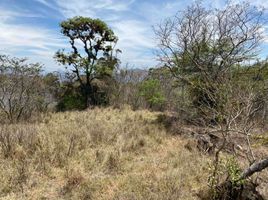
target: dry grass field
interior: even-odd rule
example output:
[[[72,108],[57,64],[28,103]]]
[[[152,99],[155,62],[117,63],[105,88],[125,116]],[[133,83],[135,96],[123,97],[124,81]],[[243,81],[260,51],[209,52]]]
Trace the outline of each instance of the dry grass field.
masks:
[[[80,112],[73,112],[57,113],[46,116],[39,122],[28,124],[22,124],[1,126],[0,179],[0,199],[98,199],[103,200],[148,199],[190,199],[198,199],[198,193],[207,188],[208,166],[209,159],[196,150],[188,150],[185,146],[188,141],[178,136],[170,135],[163,126],[155,122],[159,114],[147,111],[132,111],[128,109],[95,108],[97,109]]]

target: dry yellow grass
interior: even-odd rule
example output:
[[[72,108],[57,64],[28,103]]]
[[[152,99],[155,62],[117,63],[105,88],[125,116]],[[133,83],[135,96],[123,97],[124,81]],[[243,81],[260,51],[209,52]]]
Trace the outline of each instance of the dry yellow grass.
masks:
[[[147,111],[132,111],[128,109],[117,110],[108,108],[104,109],[98,108],[82,112],[69,112],[52,114],[43,118],[42,122],[34,124],[23,124],[1,127],[2,142],[0,162],[0,199],[99,199],[103,200],[148,199],[198,199],[197,194],[200,190],[205,189],[208,175],[206,167],[208,159],[195,151],[189,151],[184,147],[187,141],[175,136],[169,135],[163,127],[155,122],[159,113],[154,113]]]

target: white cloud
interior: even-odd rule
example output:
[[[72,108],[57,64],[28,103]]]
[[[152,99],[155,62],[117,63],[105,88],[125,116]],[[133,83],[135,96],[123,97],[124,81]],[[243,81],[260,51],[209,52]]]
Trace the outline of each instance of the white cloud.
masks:
[[[0,23],[0,41],[1,45],[0,54],[9,54],[13,56],[17,56],[19,55],[24,57],[28,57],[32,60],[36,62],[40,62],[44,63],[46,67],[51,67],[51,65],[56,66],[53,60],[53,56],[57,49],[59,49],[65,46],[66,42],[64,43],[63,39],[59,37],[51,31],[44,28],[28,26],[24,25],[15,25]]]
[[[152,52],[154,47],[152,26],[154,21],[160,17],[160,15],[155,13],[160,11],[162,4],[157,7],[147,7],[150,5],[143,1],[139,6],[139,10],[131,10],[130,7],[136,0],[81,0],[77,1],[69,0],[56,0],[52,1],[46,0],[35,0],[35,1],[61,13],[65,18],[69,18],[78,15],[86,16],[96,18],[100,18],[107,22],[111,26],[115,33],[119,38],[118,46],[116,47],[123,51],[121,58],[122,62],[136,65],[137,67],[152,66],[155,62]],[[60,32],[55,33],[45,28],[35,27],[31,25],[23,25],[6,23],[2,22],[0,20],[0,31],[5,34],[0,34],[0,41],[5,48],[3,51],[13,53],[21,52],[46,63],[52,64],[52,57],[57,49],[69,47],[68,43],[60,38]],[[4,16],[9,16],[9,18],[4,21],[17,18],[20,13],[10,13]],[[142,19],[136,19],[135,15],[140,15],[149,16],[144,22]],[[134,16],[126,20],[128,12],[134,15]],[[170,10],[168,7],[165,11]]]
[[[0,43],[6,47],[4,48],[27,48],[31,47],[45,50],[49,50],[52,47],[58,47],[62,46],[61,39],[54,34],[50,31],[44,28],[28,26],[26,25],[19,25],[0,23],[0,33],[1,31],[0,39]]]
[[[152,36],[152,27],[146,23],[143,23],[139,21],[133,20],[125,20],[127,21],[113,23],[114,32],[118,35],[119,39],[119,43],[121,46],[125,46],[131,49],[142,48],[153,48],[154,46],[154,42]]]
[[[129,63],[138,67],[152,66],[156,63],[155,58],[152,53],[156,44],[152,27],[161,21],[161,20],[174,15],[179,11],[184,9],[188,5],[194,0],[176,0],[155,1],[115,0],[34,0],[39,11],[45,10],[44,15],[57,23],[63,18],[66,19],[77,15],[95,18],[99,18],[105,21],[114,30],[115,34],[119,37],[119,41],[117,47],[122,50],[121,60],[125,63]],[[22,8],[16,7],[16,10],[10,10],[0,7],[0,39],[1,47],[0,52],[9,53],[15,56],[23,54],[32,58],[36,61],[40,61],[46,64],[46,67],[55,66],[53,56],[56,50],[69,47],[68,42],[62,38],[59,30],[53,30],[50,28],[40,27],[40,25],[24,24],[18,24],[17,19],[20,17],[44,17],[37,12],[26,10],[17,10]],[[222,0],[204,0],[205,6],[218,7],[223,6]],[[265,0],[254,0],[254,4],[260,6],[268,7]]]
[[[35,0],[35,1],[40,3],[41,4],[45,5],[45,6],[50,8],[51,9],[56,9],[56,8],[51,2],[50,0],[50,2],[47,0]]]
[[[110,0],[81,0],[77,1],[71,0],[55,0],[55,1],[59,8],[61,13],[67,18],[79,15],[87,16],[92,17],[97,17],[99,11],[106,11],[104,10],[117,12],[121,11],[125,11],[129,9],[129,6],[136,0],[116,0],[118,1]],[[108,12],[105,14],[109,14]]]
[[[1,42],[0,54],[9,54],[12,56],[16,56],[29,57],[35,62],[39,61],[45,63],[53,63],[53,55],[56,50],[64,46],[64,42],[59,33],[54,33],[53,31],[43,27],[24,24],[17,24],[16,21],[17,17],[36,17],[38,16],[27,12],[10,11],[4,9],[0,9],[1,13],[0,18],[0,44]]]
[[[148,53],[152,55],[152,50],[155,46],[154,44],[152,30],[151,26],[146,23],[141,22],[136,20],[127,20],[120,22],[116,22],[111,25],[115,33],[119,38],[118,45],[117,47],[122,50],[121,60],[124,64],[127,63],[134,64],[138,67],[142,67],[153,64],[153,60],[152,56],[148,56]]]
[[[97,0],[99,1],[95,1],[96,4],[93,7],[97,9],[104,9],[116,11],[123,11],[128,10],[130,5],[136,1],[134,0],[123,0],[125,1],[120,0],[116,1],[110,0]],[[93,0],[92,3],[94,3],[95,2]]]
[[[17,17],[25,17],[32,18],[43,17],[42,15],[34,13],[29,12],[31,11],[25,10],[11,10],[4,8],[0,7],[0,22],[5,22],[3,21],[11,20]]]

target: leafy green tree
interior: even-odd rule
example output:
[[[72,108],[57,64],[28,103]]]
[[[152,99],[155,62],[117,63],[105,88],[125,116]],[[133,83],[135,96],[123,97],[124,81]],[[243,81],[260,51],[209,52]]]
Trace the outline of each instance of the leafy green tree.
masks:
[[[61,64],[71,66],[76,77],[76,81],[80,84],[81,93],[84,97],[84,106],[85,108],[98,103],[95,95],[96,91],[92,83],[95,79],[99,80],[107,76],[111,76],[112,73],[118,62],[116,55],[121,50],[116,50],[115,56],[114,53],[115,46],[118,40],[113,31],[109,28],[107,24],[99,19],[93,19],[79,16],[63,21],[60,25],[62,34],[68,38],[71,46],[71,52],[67,53],[63,50],[58,51],[55,56],[56,60]]]
[[[140,96],[144,97],[147,102],[148,102],[149,106],[149,108],[153,108],[155,106],[161,106],[165,101],[165,99],[163,93],[161,89],[160,82],[156,79],[150,79],[146,80],[141,84],[139,89],[140,91]]]

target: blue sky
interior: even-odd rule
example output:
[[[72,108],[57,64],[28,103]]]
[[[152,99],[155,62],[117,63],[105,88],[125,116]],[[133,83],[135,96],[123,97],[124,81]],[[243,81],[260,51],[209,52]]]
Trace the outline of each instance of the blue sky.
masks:
[[[62,20],[78,15],[83,16],[102,19],[111,27],[119,38],[118,46],[122,51],[120,58],[123,64],[129,63],[130,66],[141,68],[151,67],[157,64],[153,51],[156,47],[156,44],[152,27],[164,19],[174,15],[180,10],[182,10],[193,2],[192,0],[0,0],[0,53],[20,57],[28,57],[31,61],[43,63],[47,71],[53,71],[62,68],[62,66],[58,66],[53,59],[53,56],[58,49],[68,48],[68,41],[61,35],[59,24]],[[224,6],[224,0],[203,0],[204,4],[211,7],[220,7]],[[251,2],[258,6],[263,6],[268,8],[267,0],[255,0]],[[264,49],[262,56],[268,55],[268,44],[263,44]]]

